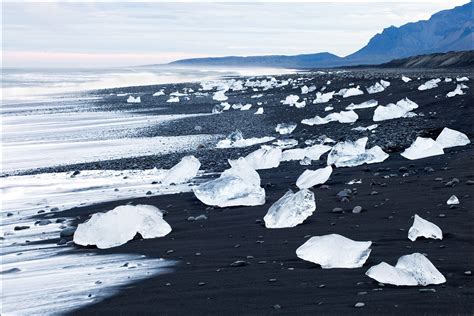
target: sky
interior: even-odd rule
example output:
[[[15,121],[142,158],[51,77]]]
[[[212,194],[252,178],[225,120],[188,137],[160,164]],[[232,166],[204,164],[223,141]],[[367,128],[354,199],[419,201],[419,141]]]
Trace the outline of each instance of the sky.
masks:
[[[2,67],[96,67],[127,66],[165,63],[182,58],[236,55],[242,56],[280,54],[291,55],[305,53],[330,52],[343,57],[364,46],[373,35],[392,25],[396,26],[429,18],[433,13],[467,3],[470,0],[398,1],[379,1],[375,0],[322,2],[318,1],[288,2],[275,1],[245,2],[195,2],[191,1],[175,2],[111,2],[86,1],[80,2],[26,2],[5,0],[2,4]]]

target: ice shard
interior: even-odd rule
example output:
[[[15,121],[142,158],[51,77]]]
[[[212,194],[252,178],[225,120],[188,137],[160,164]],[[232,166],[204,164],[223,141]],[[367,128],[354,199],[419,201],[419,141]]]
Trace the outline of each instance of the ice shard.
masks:
[[[310,191],[306,189],[303,189],[295,193],[290,190],[281,198],[271,206],[264,218],[265,226],[268,228],[287,228],[294,227],[304,222],[304,220],[313,214],[316,209],[314,194]]]
[[[407,159],[414,160],[444,154],[442,146],[431,138],[426,138],[418,137],[413,144],[403,152],[400,154]]]
[[[363,266],[370,254],[372,241],[355,241],[337,234],[330,234],[328,235],[312,237],[295,251],[297,256],[303,260],[312,262],[320,265],[323,269],[340,268],[357,268]]]
[[[383,262],[370,268],[366,273],[366,275],[380,283],[390,284],[398,286],[416,286],[420,285],[424,286],[432,284],[441,284],[446,282],[445,278],[425,256],[419,253],[415,253],[403,256],[399,258],[395,267]]]
[[[329,178],[333,170],[331,166],[326,167],[315,170],[305,170],[299,177],[296,182],[297,187],[301,189],[306,189],[315,186],[319,184],[324,184]]]
[[[133,239],[138,233],[145,239],[161,237],[166,235],[172,231],[171,227],[163,218],[162,211],[155,207],[150,205],[123,205],[105,213],[96,213],[86,222],[78,225],[73,238],[74,243],[85,246],[92,245],[96,245],[99,249],[103,249],[115,247],[122,245]]]
[[[419,237],[429,238],[436,239],[443,239],[442,230],[436,225],[426,220],[415,214],[413,224],[410,228],[408,233],[408,237],[411,241],[415,241]]]
[[[436,141],[443,149],[445,148],[449,148],[459,146],[463,146],[469,144],[470,142],[469,138],[465,134],[455,130],[445,127],[436,139]]]

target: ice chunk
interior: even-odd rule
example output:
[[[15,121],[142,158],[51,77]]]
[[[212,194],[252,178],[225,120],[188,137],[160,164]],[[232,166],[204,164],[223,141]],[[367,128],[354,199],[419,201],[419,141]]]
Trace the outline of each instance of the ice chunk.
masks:
[[[227,89],[223,90],[221,90],[214,93],[213,98],[213,100],[220,101],[224,101],[228,100],[228,98],[225,94],[227,91]]]
[[[322,155],[331,149],[331,146],[317,144],[312,146],[304,148],[300,148],[285,150],[282,155],[282,161],[303,160],[306,156],[312,160],[318,160],[320,157]]]
[[[455,89],[456,90],[454,90],[450,92],[448,92],[446,96],[449,98],[453,97],[457,95],[461,95],[465,94],[462,90],[462,86],[458,84]]]
[[[186,156],[181,159],[181,161],[170,169],[165,177],[162,182],[163,184],[167,185],[174,184],[178,184],[187,182],[196,176],[199,170],[201,165],[198,159],[193,156]]]
[[[359,86],[355,87],[354,87],[346,89],[342,89],[336,94],[341,96],[344,98],[360,95],[361,95],[365,93],[361,90]]]
[[[283,140],[278,140],[272,144],[280,148],[285,149],[295,147],[297,144],[298,146],[298,141],[294,139],[281,139]]]
[[[252,106],[252,104],[247,104],[243,105],[240,109],[241,111],[245,111],[250,109]]]
[[[446,282],[445,278],[425,256],[419,253],[415,253],[403,256],[399,258],[395,267],[383,262],[370,268],[366,273],[366,275],[380,283],[390,284],[398,286],[415,286],[420,285],[424,286],[432,284],[441,284]]]
[[[259,98],[263,97],[263,94],[255,94],[257,95],[252,95],[251,98]]]
[[[282,135],[289,134],[291,133],[296,129],[297,125],[296,123],[278,123],[275,129],[276,131],[277,132]]]
[[[254,138],[244,139],[242,133],[238,130],[237,130],[227,136],[227,138],[219,141],[216,146],[218,148],[247,147],[250,146],[257,144],[265,143],[271,141],[275,139],[274,137],[268,137]]]
[[[305,85],[301,87],[301,94],[307,94],[309,92],[309,88]]]
[[[96,245],[99,249],[103,249],[115,247],[122,245],[133,239],[138,233],[145,239],[161,237],[167,235],[172,230],[169,224],[163,218],[162,212],[156,207],[149,205],[123,205],[105,213],[96,213],[86,222],[78,225],[73,238],[74,243],[85,246],[92,245]]]
[[[334,108],[332,106],[328,106],[324,108],[324,111],[329,112],[327,111],[332,111]]]
[[[456,205],[460,204],[460,202],[458,198],[454,195],[453,195],[446,201],[447,205]]]
[[[337,121],[340,123],[352,123],[358,120],[358,116],[355,112],[351,110],[352,111],[342,111],[338,113],[332,113],[323,118],[319,116],[309,119],[304,119],[300,122],[303,124],[310,125],[310,126],[317,125],[321,125],[326,124],[332,121]]]
[[[227,102],[223,102],[219,104],[223,107],[222,109],[223,111],[227,111],[230,110],[231,106],[232,105]]]
[[[381,92],[385,90],[385,87],[381,84],[378,82],[375,83],[375,84],[371,86],[366,89],[369,94],[373,94]]]
[[[458,82],[462,82],[469,81],[469,78],[465,76],[463,77],[457,77],[456,80]]]
[[[446,77],[444,81],[445,82],[452,82],[452,78]]]
[[[127,100],[127,103],[141,103],[141,99],[139,95],[138,97],[129,96]]]
[[[390,82],[389,81],[381,80],[380,79],[380,84],[385,88],[389,87],[390,86]]]
[[[176,103],[180,102],[180,101],[179,97],[175,96],[177,97],[171,97],[165,102],[172,103]]]
[[[436,139],[436,141],[443,149],[445,148],[449,148],[459,146],[463,146],[469,144],[470,142],[469,138],[463,133],[445,127]]]
[[[418,87],[418,90],[422,91],[435,88],[438,87],[438,83],[441,82],[441,79],[437,78],[438,79],[433,79],[426,82]]]
[[[335,93],[335,91],[333,91],[331,92],[324,93],[318,92],[316,93],[316,97],[313,102],[314,104],[325,103],[329,101],[333,98],[333,96]]]
[[[281,101],[282,104],[287,105],[293,106],[298,102],[299,98],[299,96],[295,95],[288,95],[285,100]]]
[[[436,225],[426,220],[415,214],[413,224],[410,228],[408,233],[408,237],[411,241],[415,241],[418,237],[422,237],[436,239],[443,239],[443,235],[441,229]]]
[[[399,101],[395,104],[390,104],[386,106],[379,106],[375,109],[373,117],[373,121],[380,121],[404,117],[408,112],[414,109],[418,108],[418,105],[414,102],[407,98],[406,98]]]
[[[365,149],[368,138],[364,137],[354,142],[350,141],[340,142],[333,147],[328,155],[327,164],[330,165],[334,165],[337,167],[351,167],[361,165],[365,163],[367,164],[378,163],[383,161],[389,157],[379,146],[375,146],[367,150]]]
[[[321,184],[325,183],[329,178],[332,172],[333,171],[331,166],[326,166],[328,167],[318,169],[316,170],[305,170],[299,177],[296,182],[297,187],[301,189],[305,189]]]
[[[281,148],[269,146],[264,145],[259,149],[247,155],[245,159],[252,168],[256,170],[265,169],[269,169],[278,167],[280,163],[282,156],[282,152]]]
[[[337,234],[330,234],[328,235],[312,237],[295,251],[297,256],[303,260],[312,262],[321,265],[322,269],[341,268],[357,268],[363,266],[369,256],[371,251],[370,247],[372,243],[371,241],[355,241]]]
[[[357,131],[370,131],[378,127],[378,125],[376,124],[371,125],[366,127],[361,126],[354,128],[352,128],[352,130]]]
[[[290,190],[281,198],[271,206],[264,218],[265,226],[268,228],[287,228],[294,227],[304,222],[316,209],[314,193],[306,189],[302,189],[296,193]]]
[[[253,114],[258,115],[260,115],[264,113],[264,108],[263,107],[259,107],[255,113]]]
[[[410,77],[403,76],[401,77],[402,81],[404,81],[406,83],[412,80],[413,79],[408,78]]]
[[[366,108],[370,108],[374,107],[378,105],[378,101],[377,101],[373,99],[357,104],[352,103],[346,107],[346,110],[353,110]]]
[[[414,143],[401,154],[404,157],[408,159],[413,160],[444,154],[443,147],[438,143],[431,138],[427,138],[417,137]]]
[[[153,96],[160,96],[165,95],[164,90],[160,90],[160,91],[154,93]]]
[[[260,187],[260,178],[258,174],[248,163],[244,157],[237,160],[229,161],[231,168],[224,171],[219,178],[202,184],[197,187],[193,188],[194,195],[202,202],[207,205],[223,207],[236,206],[248,206],[263,205],[265,202],[265,190]]]

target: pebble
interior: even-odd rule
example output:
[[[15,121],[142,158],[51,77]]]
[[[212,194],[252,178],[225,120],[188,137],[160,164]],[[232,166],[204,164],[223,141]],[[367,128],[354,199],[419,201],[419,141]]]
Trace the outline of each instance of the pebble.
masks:
[[[405,173],[408,172],[408,168],[405,167],[401,167],[397,170],[401,173]]]
[[[373,191],[369,194],[372,195],[377,195],[380,194],[376,191]]]
[[[343,209],[338,207],[336,207],[331,211],[334,213],[343,213]]]
[[[242,267],[247,265],[248,263],[245,261],[241,260],[237,260],[230,264],[231,267]]]
[[[361,302],[357,302],[354,306],[354,307],[359,308],[365,307],[365,303]]]
[[[360,291],[362,292],[358,292],[357,295],[366,295],[369,293],[365,291]]]
[[[431,292],[436,293],[436,289],[432,288],[428,288],[430,289],[419,289],[419,292]]]
[[[361,213],[362,211],[362,207],[360,206],[355,206],[352,211],[352,213],[357,214]]]
[[[464,274],[468,276],[471,276],[472,274],[473,273],[469,270],[467,271],[465,271]]]
[[[51,221],[47,219],[42,219],[44,220],[39,220],[35,222],[35,225],[43,226],[48,225],[52,223]]]
[[[28,229],[31,227],[29,226],[16,226],[15,225],[14,230],[17,231]]]
[[[78,227],[70,226],[72,227],[67,227],[61,230],[60,233],[60,237],[64,238],[65,237],[69,237],[73,236],[77,228]]]
[[[207,283],[203,282],[200,282],[199,281],[198,286],[203,286]]]
[[[425,167],[424,170],[426,172],[434,172],[435,170],[431,167]]]
[[[272,278],[267,281],[269,282],[275,282],[278,280],[276,278]]]
[[[281,309],[281,306],[278,304],[276,304],[272,306],[274,307],[272,308],[277,309]]]

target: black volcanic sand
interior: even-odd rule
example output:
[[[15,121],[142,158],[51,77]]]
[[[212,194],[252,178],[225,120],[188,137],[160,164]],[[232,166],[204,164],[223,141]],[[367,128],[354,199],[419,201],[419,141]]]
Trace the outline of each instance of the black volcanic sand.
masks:
[[[384,163],[335,169],[326,187],[314,188],[317,211],[301,225],[288,229],[266,229],[261,221],[269,207],[290,188],[294,190],[297,177],[307,168],[314,169],[325,164],[325,156],[310,166],[302,166],[297,162],[282,163],[279,168],[259,171],[267,196],[266,205],[254,207],[215,208],[204,205],[190,193],[132,199],[73,209],[56,214],[76,218],[76,223],[84,222],[92,213],[109,210],[125,203],[154,205],[168,212],[164,218],[174,229],[167,237],[149,240],[134,240],[120,247],[106,250],[77,247],[74,251],[88,251],[96,253],[135,253],[178,261],[173,272],[156,276],[122,288],[119,294],[79,310],[74,314],[147,314],[170,315],[235,314],[368,314],[474,314],[474,283],[469,271],[474,270],[473,204],[474,158],[474,145],[446,149],[445,155],[410,161],[398,154],[418,136],[436,137],[445,126],[464,132],[473,140],[472,86],[465,95],[447,99],[446,93],[455,89],[455,83],[440,83],[438,88],[420,92],[416,88],[427,79],[453,74],[427,72],[423,73],[404,73],[414,78],[419,75],[423,80],[403,83],[398,72],[357,71],[349,73],[318,76],[308,74],[292,76],[316,78],[305,84],[315,84],[319,88],[328,80],[333,81],[326,91],[339,90],[352,82],[363,87],[373,84],[376,79],[388,79],[392,85],[382,93],[337,99],[333,102],[297,109],[279,104],[288,95],[301,93],[288,87],[260,92],[228,92],[229,102],[257,102],[249,96],[262,92],[266,97],[256,100],[264,102],[265,115],[254,115],[256,105],[249,111],[230,111],[223,114],[182,120],[140,131],[145,136],[194,134],[196,124],[202,127],[201,133],[226,134],[238,128],[247,137],[277,136],[273,128],[280,122],[297,122],[315,115],[325,115],[324,106],[332,105],[337,112],[352,102],[359,103],[374,98],[382,105],[407,97],[420,105],[417,117],[380,122],[375,133],[351,131],[353,127],[371,125],[373,109],[356,110],[361,118],[354,125],[334,123],[311,127],[299,124],[291,136],[301,142],[324,134],[336,140],[355,139],[369,135],[369,143],[382,146],[391,155]],[[361,269],[324,269],[296,257],[295,250],[310,237],[336,233],[355,240],[371,240],[373,244],[370,257]],[[398,287],[380,284],[364,275],[368,268],[382,261],[394,265],[399,257],[414,252],[424,253],[447,279],[446,284],[423,287]],[[142,104],[130,105],[115,95],[107,97],[96,106],[102,110],[132,110],[153,113],[153,103],[157,114],[210,112],[215,103],[209,98],[193,98],[186,102],[168,105],[164,101],[168,98],[154,99],[149,95],[161,88],[156,86],[119,89],[142,95]],[[45,169],[40,171],[70,171],[78,169],[170,167],[184,155],[175,155],[144,157]],[[239,157],[260,146],[239,149],[218,150],[206,147],[189,152],[200,159],[205,170],[220,171],[228,167],[226,159]],[[406,237],[415,213],[440,226],[444,234],[444,240],[421,239],[413,243]],[[355,191],[349,202],[343,203],[336,198],[337,193],[345,188]],[[462,203],[454,208],[447,207],[446,201],[454,193]],[[196,84],[165,86],[167,94],[183,87],[198,89]],[[208,220],[188,221],[187,217],[206,214]],[[236,260],[246,261],[246,265],[238,267],[229,266]],[[352,214],[353,206],[361,206],[364,211],[359,214]],[[362,184],[346,185],[352,179],[362,179]],[[106,96],[119,90],[107,90],[96,93]],[[445,185],[454,178],[460,179],[454,187]],[[361,301],[366,305],[360,309],[353,306]],[[336,207],[343,208],[343,213],[331,212]]]

